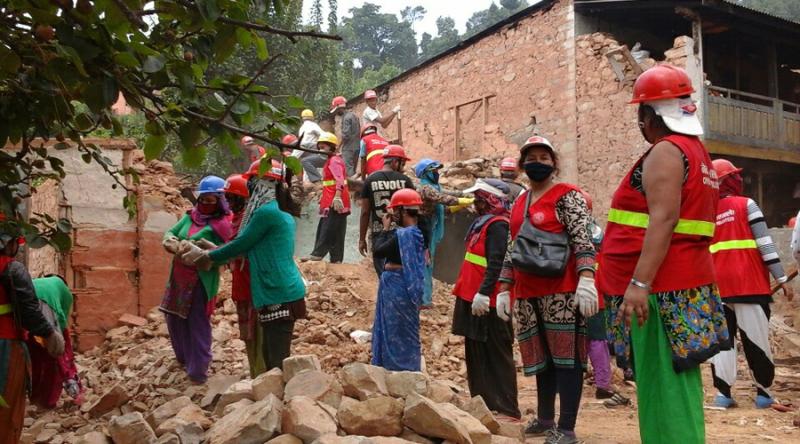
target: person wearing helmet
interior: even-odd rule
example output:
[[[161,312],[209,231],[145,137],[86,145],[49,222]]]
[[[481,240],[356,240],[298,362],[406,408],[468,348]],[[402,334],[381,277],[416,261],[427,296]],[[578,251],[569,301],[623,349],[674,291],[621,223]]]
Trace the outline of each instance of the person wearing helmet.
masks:
[[[262,353],[266,370],[282,367],[284,359],[290,356],[292,337],[296,320],[306,318],[305,287],[302,277],[294,259],[296,225],[292,216],[280,208],[278,199],[283,180],[281,175],[270,169],[260,175],[257,170],[250,178],[250,196],[246,205],[237,236],[230,242],[219,248],[208,251],[193,249],[182,257],[203,269],[226,263],[238,257],[246,257],[249,265],[251,300],[257,313],[262,337]]]
[[[333,99],[330,111],[332,115],[340,117],[340,130],[341,140],[339,144],[341,155],[346,165],[346,172],[348,177],[354,176],[357,172],[357,168],[361,135],[361,125],[357,115],[348,109],[346,100],[343,96],[338,96]]]
[[[738,331],[748,365],[757,391],[755,403],[757,408],[767,408],[776,403],[768,389],[772,384],[775,372],[769,337],[770,305],[773,301],[769,275],[779,284],[788,300],[793,299],[793,294],[762,212],[756,202],[743,195],[742,169],[736,167],[727,159],[717,159],[712,162],[719,181],[720,202],[717,210],[716,227],[710,248],[713,258],[716,281],[722,299],[729,334],[734,346],[731,350],[722,351],[711,359],[714,386],[719,390],[714,402],[717,407],[728,408],[736,405],[731,392],[737,373],[737,353],[733,339]]]
[[[257,144],[251,136],[243,136],[240,140],[241,154],[242,155],[233,160],[235,170],[240,171],[244,170],[253,162],[265,154],[266,150],[261,146]]]
[[[390,143],[378,133],[376,124],[368,123],[363,126],[361,134],[361,142],[359,156],[361,160],[361,179],[364,180],[371,174],[382,169],[384,165],[383,158],[384,151]]]
[[[415,189],[412,180],[404,174],[405,164],[410,160],[406,155],[404,149],[398,145],[389,145],[386,149],[386,154],[381,156],[384,168],[369,175],[366,179],[360,195],[361,213],[359,227],[359,252],[365,257],[367,253],[367,234],[369,230],[371,244],[374,245],[377,234],[383,231],[383,218],[386,213],[386,208],[395,192],[402,189]],[[383,263],[373,254],[373,263],[379,277],[383,269]]]
[[[372,332],[372,365],[380,366],[392,371],[421,371],[420,316],[424,283],[425,255],[425,243],[422,231],[418,228],[419,211],[422,201],[418,193],[411,189],[403,189],[395,192],[392,196],[383,219],[383,229],[376,237],[372,252],[385,264],[381,273]]]
[[[629,337],[637,388],[640,435],[643,443],[705,442],[702,378],[699,365],[722,350],[730,348],[730,339],[721,300],[716,286],[713,260],[709,249],[715,229],[719,196],[716,174],[709,156],[699,137],[704,133],[690,95],[695,91],[685,70],[662,63],[640,74],[634,85],[632,104],[638,104],[638,125],[643,136],[652,146],[633,166],[613,195],[600,258],[597,286],[611,304],[611,326],[618,357],[626,351]]]
[[[31,391],[30,395],[32,403],[44,409],[50,409],[55,408],[64,390],[77,405],[82,402],[83,391],[74,357],[70,331],[70,324],[74,297],[62,276],[55,275],[48,275],[41,278],[33,279],[33,285],[39,302],[40,310],[52,326],[59,331],[64,339],[64,353],[58,357],[51,356],[48,352],[45,341],[41,337],[29,334],[26,342],[30,357],[31,367]]]
[[[517,397],[516,367],[513,352],[513,327],[511,321],[511,310],[514,305],[508,292],[498,299],[499,279],[507,247],[509,215],[508,185],[497,179],[478,179],[474,185],[464,191],[475,196],[473,205],[478,216],[469,227],[466,239],[466,254],[453,290],[456,299],[453,316],[452,333],[464,337],[466,365],[470,396],[481,396],[489,409],[516,419],[521,418]]]
[[[57,328],[52,325],[42,312],[30,274],[23,264],[15,260],[20,246],[24,241],[14,221],[8,221],[4,215],[0,213],[0,425],[0,443],[18,443],[23,431],[26,408],[26,393],[30,383],[27,346],[24,339],[26,331],[30,334],[43,338],[47,352],[53,359],[63,355],[65,350],[65,339]]]
[[[325,133],[319,138],[318,149],[329,153],[323,169],[322,193],[319,204],[320,218],[316,234],[315,246],[309,257],[303,260],[320,261],[329,253],[331,263],[339,263],[343,262],[347,222],[347,218],[351,210],[346,168],[345,163],[341,156],[336,153],[338,142],[336,136],[330,133]]]
[[[455,196],[442,191],[442,187],[439,183],[439,172],[443,166],[440,161],[424,158],[419,161],[414,169],[415,174],[420,180],[420,187],[419,192],[423,200],[421,211],[423,219],[421,223],[430,254],[430,260],[426,268],[425,291],[423,299],[423,307],[432,307],[434,260],[437,246],[444,237],[444,219],[447,212],[456,212],[472,204],[473,199]]]
[[[159,309],[164,312],[172,347],[177,360],[185,369],[192,382],[199,384],[206,382],[208,368],[212,358],[211,349],[212,342],[210,316],[214,309],[215,299],[219,289],[220,276],[218,268],[205,270],[199,269],[193,263],[182,260],[181,255],[193,248],[207,248],[225,243],[233,237],[229,206],[224,196],[225,180],[215,176],[206,176],[199,182],[197,203],[164,235],[163,246],[168,252],[177,256],[172,260],[171,273]]]
[[[558,170],[559,157],[552,143],[542,136],[531,136],[520,149],[519,166],[529,178],[530,188],[519,196],[511,212],[509,245],[500,278],[501,284],[498,300],[507,299],[512,290],[517,301],[515,311],[518,324],[517,338],[522,356],[524,376],[536,376],[538,398],[537,415],[526,427],[526,434],[536,436],[546,435],[547,444],[565,444],[578,442],[574,432],[582,394],[583,374],[587,362],[586,347],[586,319],[597,312],[598,298],[594,285],[595,251],[591,242],[590,217],[585,199],[577,186],[555,181]],[[555,421],[555,401],[557,395],[560,403],[559,420]],[[561,245],[557,248],[541,248],[542,241],[552,246]]]
[[[240,337],[245,344],[251,379],[266,371],[262,349],[262,333],[258,323],[258,313],[253,306],[250,279],[249,263],[246,257],[235,258],[230,264],[231,274],[231,299],[236,303]],[[233,174],[226,179],[224,190],[226,199],[233,214],[232,225],[234,236],[240,231],[242,220],[249,196],[248,178],[241,174]]]
[[[516,159],[509,157],[503,159],[500,163],[500,177],[502,181],[506,183],[510,190],[508,197],[511,204],[515,202],[520,193],[525,190],[524,186],[518,183],[517,179],[519,175],[519,170]]]
[[[316,144],[319,138],[322,134],[324,132],[314,120],[314,113],[309,109],[302,110],[301,117],[303,122],[298,131],[298,135],[301,139],[300,147],[307,149],[316,149]],[[302,153],[296,152],[292,154],[297,157],[301,157]]]
[[[390,113],[384,116],[377,110],[378,98],[377,93],[373,90],[367,90],[364,95],[366,106],[362,114],[362,123],[365,125],[369,124],[378,125],[384,128],[388,127],[394,119],[400,113],[401,109],[400,105],[395,106]]]

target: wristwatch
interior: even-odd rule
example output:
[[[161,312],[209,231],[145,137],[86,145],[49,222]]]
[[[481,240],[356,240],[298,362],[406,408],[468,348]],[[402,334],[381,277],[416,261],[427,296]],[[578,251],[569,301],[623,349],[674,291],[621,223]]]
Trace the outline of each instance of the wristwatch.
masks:
[[[651,291],[652,289],[651,285],[648,283],[643,282],[638,280],[634,278],[632,278],[629,284],[648,291]]]

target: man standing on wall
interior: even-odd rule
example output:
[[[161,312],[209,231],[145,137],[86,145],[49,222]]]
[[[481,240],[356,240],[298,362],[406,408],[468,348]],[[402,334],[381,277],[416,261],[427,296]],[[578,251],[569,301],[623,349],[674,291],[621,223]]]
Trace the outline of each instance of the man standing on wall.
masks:
[[[379,125],[384,128],[387,128],[398,114],[402,108],[399,105],[395,106],[390,113],[385,116],[383,116],[381,112],[377,110],[377,106],[378,100],[376,92],[373,90],[367,90],[365,93],[364,98],[367,105],[363,112],[362,116],[363,124],[365,125],[371,123]]]
[[[360,196],[361,213],[359,231],[359,251],[363,256],[367,255],[367,247],[366,236],[369,227],[371,242],[374,246],[375,235],[383,231],[383,218],[386,213],[386,207],[389,203],[393,194],[398,190],[406,188],[414,189],[414,185],[410,178],[403,173],[406,162],[410,160],[406,155],[404,149],[398,145],[389,145],[383,157],[384,165],[382,169],[369,175],[366,180]],[[373,255],[373,262],[376,272],[379,276],[383,270],[383,262]]]
[[[361,126],[358,117],[351,111],[347,109],[347,100],[342,96],[337,96],[332,101],[330,112],[334,115],[340,116],[341,120],[340,126],[341,142],[340,146],[342,156],[346,165],[347,177],[354,176],[356,173],[360,144],[360,136]]]
[[[303,123],[298,131],[298,135],[302,137],[300,147],[314,151],[317,147],[317,142],[323,131],[319,125],[314,120],[314,114],[310,109],[306,109],[301,112]],[[310,182],[315,183],[321,180],[319,169],[322,168],[327,160],[326,156],[296,149],[290,154],[300,159],[307,177]]]

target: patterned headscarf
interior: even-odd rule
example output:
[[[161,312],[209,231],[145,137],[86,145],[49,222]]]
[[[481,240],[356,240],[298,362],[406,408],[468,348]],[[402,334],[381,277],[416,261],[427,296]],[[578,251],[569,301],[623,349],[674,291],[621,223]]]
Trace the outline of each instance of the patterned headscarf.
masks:
[[[483,190],[477,190],[474,194],[476,200],[480,200],[486,203],[488,207],[488,209],[485,214],[489,214],[497,216],[508,216],[510,208],[509,201],[506,197],[501,197]]]
[[[260,207],[276,199],[276,182],[272,180],[262,178],[256,181],[250,194],[250,197],[244,212],[244,216],[241,223],[240,234],[244,231],[252,216]]]

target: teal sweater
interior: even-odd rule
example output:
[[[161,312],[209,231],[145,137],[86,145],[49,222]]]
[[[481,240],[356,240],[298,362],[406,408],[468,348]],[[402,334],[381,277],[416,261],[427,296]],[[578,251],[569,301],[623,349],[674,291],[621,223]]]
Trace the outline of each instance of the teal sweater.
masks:
[[[192,225],[191,217],[186,213],[172,228],[165,233],[165,238],[170,234],[175,236],[181,240],[196,240],[205,239],[212,242],[217,245],[223,244],[223,240],[216,234],[210,225],[204,227],[193,235],[188,237],[189,230]],[[198,270],[199,277],[206,292],[206,296],[210,300],[217,295],[219,289],[220,275],[217,267],[213,267],[211,270],[207,271]],[[176,256],[173,260],[179,260]]]
[[[210,256],[216,265],[240,256],[246,256],[249,262],[251,281],[251,290],[254,306],[259,309],[265,306],[296,301],[305,297],[305,287],[300,273],[294,259],[295,222],[291,215],[280,210],[276,200],[262,206],[253,213],[247,226],[240,232],[239,236],[224,246],[211,252]]]

